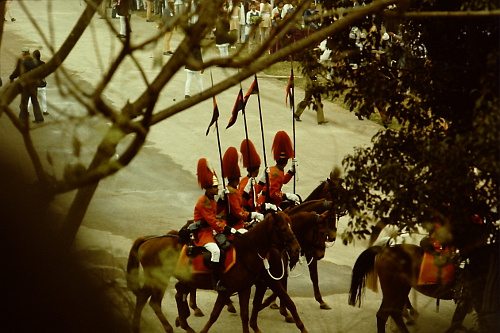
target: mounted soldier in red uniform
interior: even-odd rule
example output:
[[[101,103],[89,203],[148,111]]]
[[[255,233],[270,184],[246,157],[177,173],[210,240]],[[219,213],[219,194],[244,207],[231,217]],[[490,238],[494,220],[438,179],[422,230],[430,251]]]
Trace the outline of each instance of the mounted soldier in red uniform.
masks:
[[[273,156],[276,162],[276,165],[269,168],[268,176],[265,171],[259,180],[259,182],[264,188],[259,198],[259,203],[263,203],[266,202],[271,203],[282,209],[285,209],[283,202],[287,202],[287,207],[290,201],[293,205],[301,202],[300,198],[298,195],[291,193],[283,193],[282,188],[283,184],[287,184],[295,174],[295,168],[298,162],[295,156],[290,138],[287,133],[283,131],[278,131],[275,136],[272,147]],[[292,159],[292,168],[286,172],[284,170],[288,163],[288,159]],[[268,186],[266,183],[266,177],[268,177]]]
[[[227,203],[226,206],[226,221],[228,225],[237,230],[247,227],[247,223],[254,219],[261,221],[264,219],[264,215],[257,212],[249,212],[244,209],[242,204],[243,200],[241,193],[238,187],[241,175],[240,168],[238,162],[238,150],[234,147],[229,147],[225,153],[222,162],[224,174],[228,181],[226,196]]]

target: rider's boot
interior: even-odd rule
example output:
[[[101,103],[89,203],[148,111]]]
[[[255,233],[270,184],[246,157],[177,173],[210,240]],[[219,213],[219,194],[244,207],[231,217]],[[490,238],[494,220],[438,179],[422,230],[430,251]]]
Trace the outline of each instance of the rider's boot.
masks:
[[[228,289],[222,284],[221,277],[223,266],[218,262],[211,262],[211,274],[213,285],[214,290],[218,292],[225,291]]]

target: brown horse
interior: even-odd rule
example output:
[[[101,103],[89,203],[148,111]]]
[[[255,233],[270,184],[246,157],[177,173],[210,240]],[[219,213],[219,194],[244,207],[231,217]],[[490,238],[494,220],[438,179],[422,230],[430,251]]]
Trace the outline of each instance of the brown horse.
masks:
[[[306,258],[309,263],[310,276],[313,283],[315,297],[322,308],[330,308],[323,300],[318,287],[317,260],[321,260],[324,256],[326,251],[326,243],[328,235],[328,220],[334,218],[329,210],[320,215],[314,212],[298,212],[290,216],[292,229],[296,235],[302,249],[302,253]],[[274,269],[269,271],[268,283],[278,280],[283,286],[285,290],[287,287],[287,279],[288,275],[286,269],[288,261],[286,257],[282,258],[279,253],[274,252],[271,256],[270,261]],[[266,285],[262,291],[258,287],[254,297],[254,304],[260,304],[266,290]],[[287,322],[293,322],[293,318],[287,313],[285,305],[281,301],[280,308],[280,312],[285,318]],[[276,299],[277,295],[274,293],[261,304],[260,308],[266,307]],[[281,260],[284,260],[285,264],[280,264]],[[257,310],[260,306],[254,306]]]
[[[304,202],[312,200],[325,199],[330,201],[334,201],[338,203],[346,194],[346,189],[342,185],[342,180],[340,177],[340,169],[336,168],[330,173],[329,178],[328,178],[320,183],[309,195],[304,201]]]
[[[361,307],[361,301],[367,280],[367,278],[370,274],[375,272],[378,276],[383,296],[382,303],[377,313],[377,327],[378,333],[385,333],[385,325],[390,315],[401,332],[405,333],[409,332],[403,320],[403,312],[405,304],[407,303],[409,291],[413,288],[425,295],[430,297],[448,300],[454,297],[453,284],[445,284],[417,285],[418,278],[424,252],[421,247],[411,244],[399,244],[391,247],[372,246],[365,250],[358,258],[353,268],[351,284],[349,295],[349,304],[354,306],[358,303]]]
[[[188,294],[193,288],[202,289],[213,289],[210,274],[193,274],[189,272],[175,271],[182,246],[182,241],[172,233],[163,237],[142,237],[137,239],[131,249],[127,267],[127,280],[129,288],[133,291],[137,299],[133,322],[133,329],[138,333],[142,310],[150,297],[150,304],[163,326],[166,332],[174,332],[172,327],[161,310],[161,302],[171,275],[178,279],[176,287],[177,292],[175,297],[179,316],[176,320],[176,324],[188,332],[194,332],[187,322],[190,312],[186,299]],[[291,256],[297,256],[300,251],[300,247],[289,225],[290,219],[286,214],[279,212],[267,216],[264,220],[245,234],[236,236],[232,243],[236,251],[237,258],[235,263],[228,271],[223,274],[222,279],[228,291],[218,293],[218,297],[209,320],[201,332],[207,332],[216,320],[227,300],[232,293],[238,292],[240,301],[240,315],[244,332],[249,332],[248,325],[248,306],[250,294],[250,288],[264,271],[263,257],[273,248],[282,250],[286,249]],[[279,294],[287,303],[288,309],[295,309],[293,313],[297,326],[301,332],[307,332],[298,314],[292,301],[285,291],[276,289]],[[144,271],[144,279],[142,287],[139,280],[139,268],[141,264]]]

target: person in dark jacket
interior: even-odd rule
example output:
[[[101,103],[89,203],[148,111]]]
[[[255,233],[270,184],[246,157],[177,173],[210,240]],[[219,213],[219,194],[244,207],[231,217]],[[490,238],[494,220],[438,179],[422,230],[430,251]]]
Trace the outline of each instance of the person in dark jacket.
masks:
[[[44,121],[43,117],[38,100],[37,91],[37,82],[31,82],[22,86],[20,109],[19,119],[23,122],[27,124],[29,118],[28,109],[28,102],[30,98],[33,105],[34,113],[35,118],[34,123],[40,123]],[[36,68],[39,64],[35,59],[31,57],[29,48],[26,47],[22,49],[22,58],[18,62],[16,68],[10,76],[9,79],[12,84],[16,78],[20,77]]]
[[[44,116],[49,114],[47,110],[46,88],[47,83],[45,79],[42,79],[38,81],[37,86],[37,97],[38,97],[42,112]],[[36,61],[38,66],[41,66],[45,64],[45,62],[41,60],[41,54],[39,50],[34,50],[33,52],[33,56]],[[31,110],[31,104],[32,106],[31,100],[28,107],[28,110]]]
[[[133,3],[132,5],[132,0],[119,0],[112,5],[116,8],[116,12],[120,19],[120,33],[116,36],[120,38],[124,38],[126,37],[127,29],[127,22],[129,22],[128,25],[130,25],[130,13]],[[129,31],[131,31],[130,28]]]

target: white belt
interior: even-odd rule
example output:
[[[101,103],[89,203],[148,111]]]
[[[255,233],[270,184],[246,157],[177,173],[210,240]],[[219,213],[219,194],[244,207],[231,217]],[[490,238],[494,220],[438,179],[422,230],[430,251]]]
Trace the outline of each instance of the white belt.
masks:
[[[264,18],[268,18],[272,15],[268,14],[262,14],[261,17]]]

